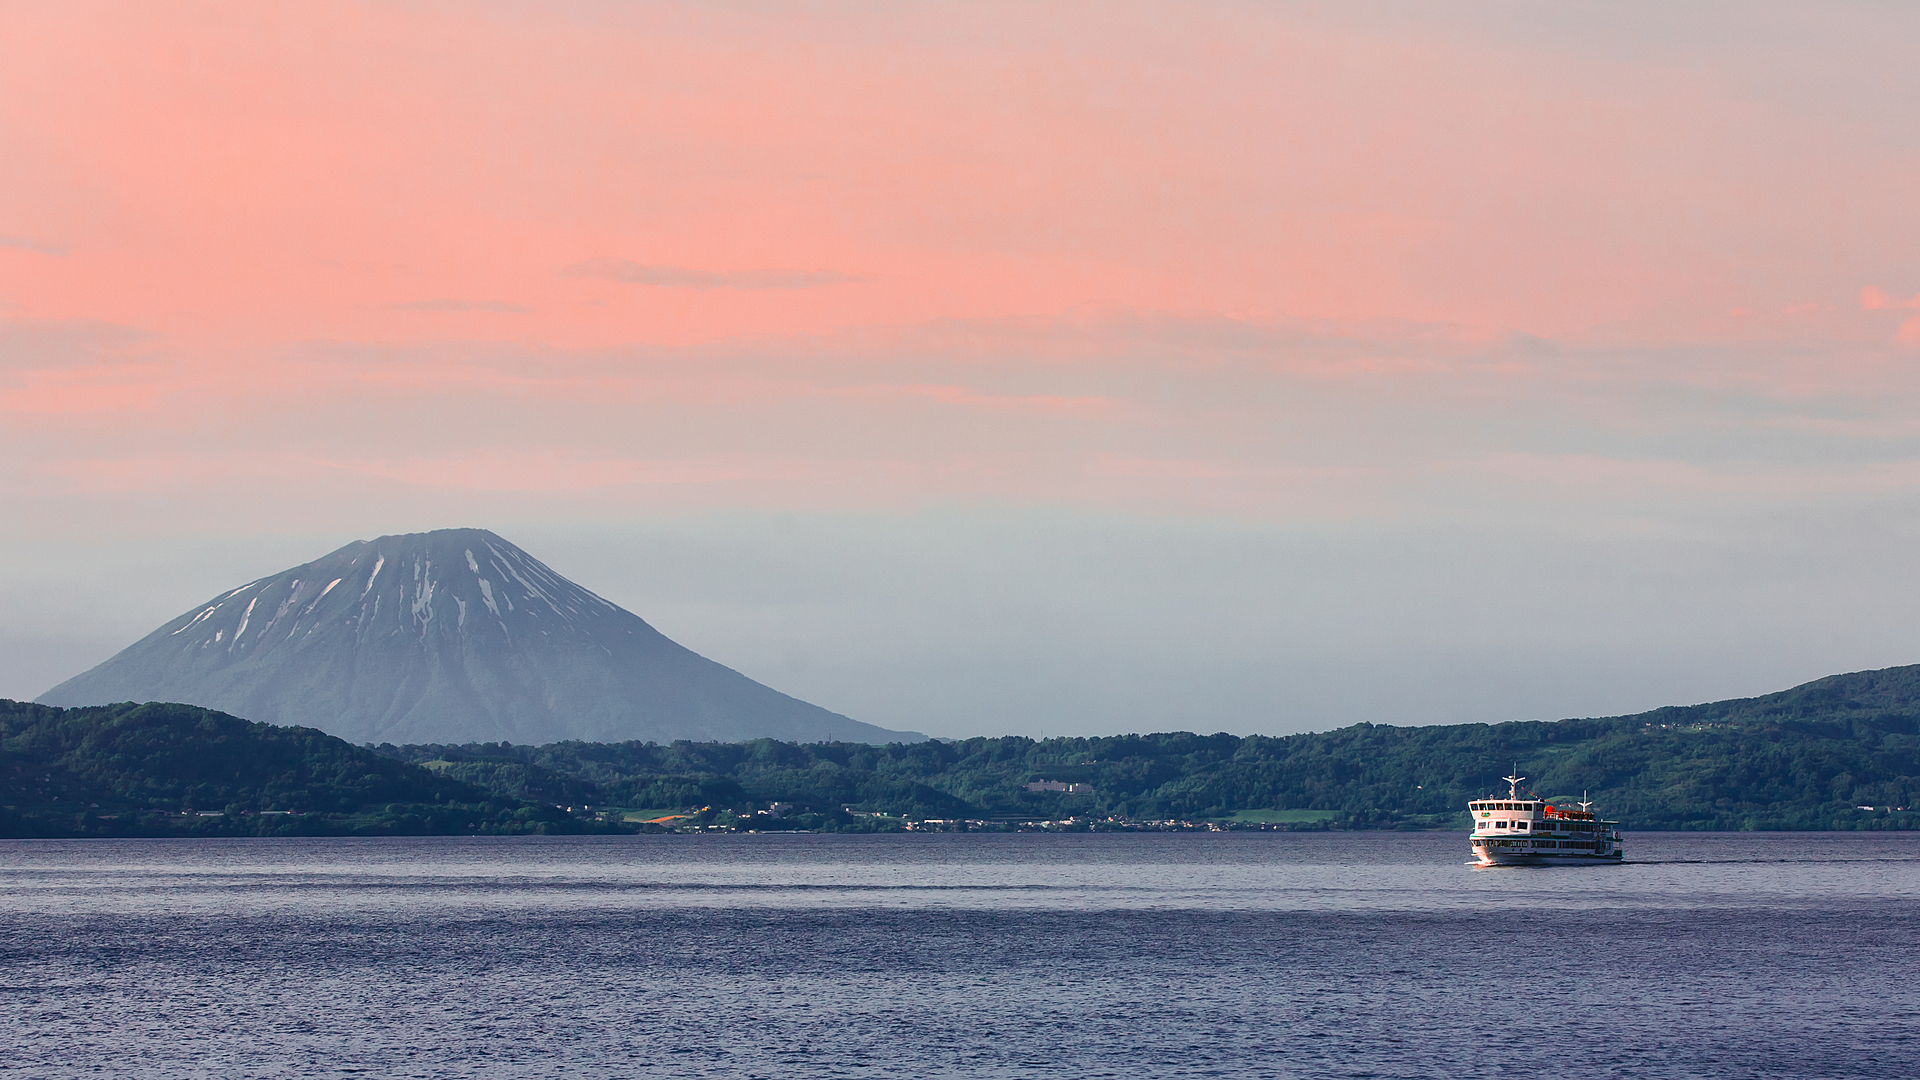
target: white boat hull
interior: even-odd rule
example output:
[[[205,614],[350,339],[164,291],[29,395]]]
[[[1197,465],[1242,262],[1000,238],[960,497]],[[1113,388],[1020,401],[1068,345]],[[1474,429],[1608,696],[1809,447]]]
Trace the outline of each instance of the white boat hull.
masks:
[[[1623,851],[1616,845],[1606,852],[1589,851],[1494,847],[1475,843],[1473,848],[1476,864],[1483,866],[1542,865],[1617,865],[1623,861]]]

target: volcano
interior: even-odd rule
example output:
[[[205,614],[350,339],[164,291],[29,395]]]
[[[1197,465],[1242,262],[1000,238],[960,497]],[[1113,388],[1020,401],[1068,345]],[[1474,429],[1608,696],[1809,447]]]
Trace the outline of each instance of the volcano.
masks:
[[[44,704],[72,706],[155,700],[202,706],[273,724],[309,726],[360,743],[703,741],[920,741],[924,736],[872,726],[780,693],[672,641],[637,616],[562,577],[519,548],[487,530],[452,529],[354,542],[315,561],[248,584],[196,606],[98,666],[55,687],[37,699]]]

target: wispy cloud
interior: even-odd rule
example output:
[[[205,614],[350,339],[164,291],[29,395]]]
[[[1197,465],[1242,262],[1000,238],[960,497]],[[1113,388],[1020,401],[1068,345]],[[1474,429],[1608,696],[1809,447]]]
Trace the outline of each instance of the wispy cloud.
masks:
[[[139,329],[96,319],[28,319],[7,317],[0,319],[0,371],[41,371],[94,366],[149,340],[149,334]]]
[[[65,246],[18,236],[0,234],[0,246],[52,256],[63,257],[69,253],[69,249]]]
[[[472,301],[453,299],[431,299],[391,304],[389,309],[401,311],[436,312],[467,312],[472,311],[506,313],[524,313],[529,309],[523,304],[497,301]]]
[[[531,451],[483,450],[453,454],[389,460],[365,459],[311,459],[312,464],[422,487],[493,491],[561,491],[622,486],[695,485],[747,480],[797,480],[809,475],[809,463],[782,458],[662,458],[612,457],[555,450]]]
[[[826,270],[767,269],[715,272],[690,268],[643,264],[619,258],[601,257],[570,266],[561,271],[563,277],[596,279],[664,287],[703,290],[719,288],[746,289],[801,289],[868,280],[867,276]]]
[[[838,396],[857,398],[921,397],[953,405],[1050,413],[1065,413],[1113,408],[1117,403],[1111,398],[1097,395],[1052,395],[983,393],[963,386],[932,384],[863,384],[828,391]]]

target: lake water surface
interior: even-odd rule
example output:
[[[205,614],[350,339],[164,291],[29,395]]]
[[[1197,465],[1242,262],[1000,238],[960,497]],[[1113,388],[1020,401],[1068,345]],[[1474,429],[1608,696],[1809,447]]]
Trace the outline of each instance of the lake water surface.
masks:
[[[578,838],[0,842],[0,1076],[757,1077],[1920,1077],[1920,834],[1630,834],[1621,867],[1476,869],[1465,865],[1465,834],[1269,833],[1208,834],[733,835]]]

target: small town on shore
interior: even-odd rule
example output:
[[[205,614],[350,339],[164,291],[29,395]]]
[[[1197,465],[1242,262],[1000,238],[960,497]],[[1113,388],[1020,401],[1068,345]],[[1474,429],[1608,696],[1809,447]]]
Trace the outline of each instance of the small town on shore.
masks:
[[[685,812],[648,817],[639,812],[587,807],[561,808],[599,823],[635,826],[644,832],[710,833],[905,832],[1107,832],[1282,831],[1304,829],[1325,830],[1336,814],[1316,811],[1294,812],[1291,820],[1183,819],[1135,819],[1119,816],[1072,815],[1059,818],[1026,818],[1010,817],[950,818],[918,817],[844,808],[832,814],[799,813],[792,804],[776,802],[747,814],[701,806]]]

